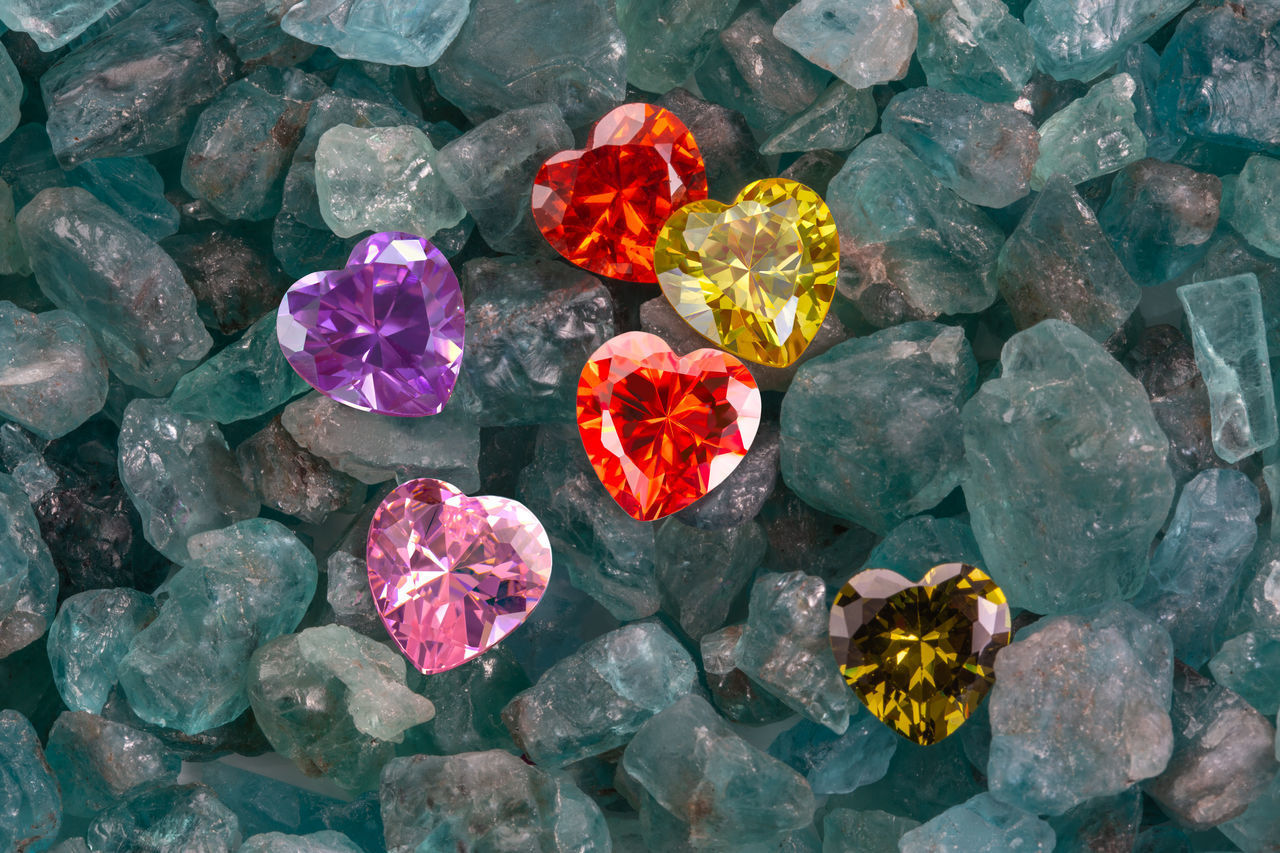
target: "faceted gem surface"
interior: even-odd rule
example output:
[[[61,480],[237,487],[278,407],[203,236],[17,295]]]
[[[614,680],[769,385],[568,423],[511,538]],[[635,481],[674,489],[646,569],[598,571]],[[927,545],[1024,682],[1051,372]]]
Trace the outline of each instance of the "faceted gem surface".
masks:
[[[482,654],[521,624],[540,601],[551,575],[552,557],[548,535],[532,512],[515,500],[491,496],[467,497],[444,481],[424,478],[408,481],[390,492],[375,513],[370,527],[366,557],[373,599],[390,635],[414,666],[427,675],[450,670]]]
[[[754,379],[743,363],[728,353],[703,348],[680,358],[659,337],[641,332],[629,332],[609,340],[590,357],[580,376],[577,399],[578,427],[591,464],[613,498],[636,520],[654,520],[686,508],[722,482],[739,464],[755,438],[761,415],[761,395]]]
[[[645,104],[624,104],[605,115],[593,128],[586,149],[563,151],[546,161],[535,178],[532,200],[533,219],[546,239],[563,256],[578,266],[608,277],[639,282],[656,282],[652,252],[660,229],[672,213],[685,204],[708,197],[704,161],[691,133],[671,111]]]
[[[693,202],[677,211],[660,231],[654,251],[654,264],[663,293],[680,315],[703,336],[749,361],[784,368],[802,354],[821,326],[834,295],[839,266],[839,242],[832,214],[817,193],[798,182],[777,178],[756,181],[744,188],[730,206],[710,199]]]
[[[917,584],[885,568],[861,571],[840,589],[833,604],[830,622],[831,644],[843,676],[869,710],[899,734],[924,746],[936,743],[954,732],[977,708],[994,681],[994,657],[1011,639],[1009,608],[1002,590],[980,569],[961,563],[947,563],[932,568]]]
[[[359,410],[409,417],[439,414],[451,396],[461,365],[464,337],[464,305],[458,280],[440,250],[423,238],[399,232],[379,232],[356,244],[344,269],[314,273],[296,281],[282,299],[277,318],[277,337],[288,361],[305,381],[330,398]]]

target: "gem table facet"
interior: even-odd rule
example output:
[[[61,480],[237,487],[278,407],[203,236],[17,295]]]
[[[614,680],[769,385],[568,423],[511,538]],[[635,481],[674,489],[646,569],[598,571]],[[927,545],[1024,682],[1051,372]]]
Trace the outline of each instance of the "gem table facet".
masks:
[[[1011,639],[1009,608],[1002,590],[979,568],[960,563],[936,565],[917,584],[885,568],[861,571],[841,588],[832,607],[830,625],[832,647],[844,678],[871,712],[899,734],[922,745],[934,744],[956,731],[979,706],[994,680],[994,657]]]
[[[798,182],[776,178],[757,181],[744,188],[731,206],[709,199],[690,203],[673,214],[659,234],[654,251],[654,266],[664,294],[681,316],[700,334],[746,360],[783,368],[800,356],[821,326],[834,295],[839,266],[839,242],[832,214],[817,193]]]
[[[532,200],[533,219],[549,243],[568,260],[595,273],[627,281],[656,282],[652,252],[660,229],[672,213],[685,204],[707,198],[707,182],[703,158],[691,133],[673,113],[661,108],[639,103],[626,104],[609,112],[593,127],[586,149],[563,151],[546,161],[535,178]]]
[[[345,269],[314,273],[299,280],[286,292],[277,316],[277,334],[287,360],[310,385],[338,402],[365,411],[408,417],[438,414],[449,400],[460,371],[464,338],[464,307],[459,282],[440,250],[423,238],[399,232],[378,232],[355,245]]]
[[[424,478],[404,483],[389,493],[372,517],[366,556],[373,599],[390,635],[414,666],[427,675],[447,671],[480,655],[520,625],[538,604],[550,578],[553,558],[548,537],[541,523],[522,503],[493,496],[468,497],[443,481]]]
[[[610,494],[632,517],[649,522],[685,508],[721,483],[739,464],[754,440],[761,418],[761,395],[753,377],[739,359],[718,350],[701,349],[680,358],[659,337],[641,332],[630,332],[609,340],[590,357],[579,379],[577,402],[578,427],[591,464]]]

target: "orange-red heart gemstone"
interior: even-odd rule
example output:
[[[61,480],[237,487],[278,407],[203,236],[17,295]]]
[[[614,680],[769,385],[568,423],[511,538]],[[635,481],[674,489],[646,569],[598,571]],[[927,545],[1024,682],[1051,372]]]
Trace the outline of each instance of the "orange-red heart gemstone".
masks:
[[[559,152],[544,163],[535,179],[532,196],[532,216],[545,238],[559,253],[574,264],[604,276],[636,282],[657,282],[652,257],[657,235],[669,216],[683,205],[708,197],[704,162],[691,133],[672,112],[648,104],[634,103],[617,107],[595,123],[585,149]]]
[[[577,392],[577,424],[590,461],[609,493],[625,511],[638,520],[654,520],[686,508],[718,485],[738,466],[756,436],[761,414],[761,396],[753,376],[739,359],[720,350],[700,349],[680,358],[660,337],[641,332],[629,332],[609,340],[593,354],[582,371]]]

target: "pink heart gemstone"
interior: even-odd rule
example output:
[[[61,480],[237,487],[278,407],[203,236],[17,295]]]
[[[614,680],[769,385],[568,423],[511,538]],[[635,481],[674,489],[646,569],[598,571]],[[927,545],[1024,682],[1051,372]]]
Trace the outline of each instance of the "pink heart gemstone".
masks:
[[[374,602],[391,637],[417,669],[428,675],[446,671],[481,655],[522,623],[540,601],[552,571],[552,554],[546,531],[531,511],[519,502],[496,496],[468,497],[446,482],[424,478],[409,481],[392,490],[374,513],[367,544],[367,566]]]

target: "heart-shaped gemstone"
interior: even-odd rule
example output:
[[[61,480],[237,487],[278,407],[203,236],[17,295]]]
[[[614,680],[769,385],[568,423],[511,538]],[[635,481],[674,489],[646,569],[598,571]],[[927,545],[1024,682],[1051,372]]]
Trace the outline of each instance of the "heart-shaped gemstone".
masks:
[[[366,557],[373,602],[392,638],[416,668],[428,675],[446,671],[477,657],[509,634],[527,618],[543,596],[552,571],[552,554],[546,531],[531,511],[517,501],[495,496],[468,497],[444,481],[426,478],[407,481],[390,492],[375,511],[369,532]]]
[[[577,394],[577,423],[588,457],[607,490],[624,510],[638,520],[653,520],[684,509],[721,483],[739,464],[755,438],[761,416],[761,396],[755,381],[743,363],[730,354],[703,348],[680,358],[659,336],[633,331],[610,339],[591,356],[581,374]]]
[[[830,639],[841,673],[870,712],[903,737],[923,745],[935,744],[955,731],[981,703],[994,680],[993,658],[1011,639],[1010,613],[1003,591],[981,570],[966,564],[950,563],[933,567],[917,584],[888,569],[868,569],[857,574],[838,591],[830,615]]]
[[[653,248],[658,232],[672,212],[688,203],[708,196],[704,162],[691,133],[670,111],[647,104],[635,103],[617,107],[595,123],[585,149],[562,151],[547,160],[536,175],[532,196],[533,219],[547,240],[559,253],[574,264],[604,276],[636,282],[656,282],[653,266]]]
[[[675,212],[660,231],[654,250],[655,268],[663,293],[676,310],[699,334],[748,361],[781,368],[795,361],[818,333],[834,296],[839,266],[839,243],[835,222],[828,208],[816,192],[795,181],[773,178],[754,182],[741,191],[731,206],[712,200],[694,201]]]
[[[357,243],[344,269],[313,273],[295,282],[284,295],[277,316],[277,335],[286,359],[306,382],[332,399],[361,410],[408,417],[432,415],[441,411],[451,395],[460,371],[464,340],[464,305],[458,280],[442,253],[424,238],[397,232],[380,232]]]

